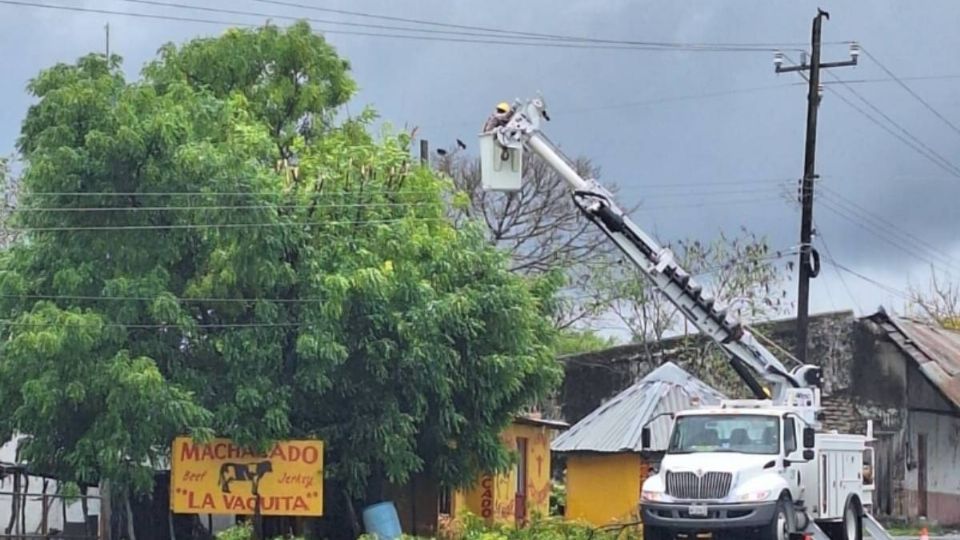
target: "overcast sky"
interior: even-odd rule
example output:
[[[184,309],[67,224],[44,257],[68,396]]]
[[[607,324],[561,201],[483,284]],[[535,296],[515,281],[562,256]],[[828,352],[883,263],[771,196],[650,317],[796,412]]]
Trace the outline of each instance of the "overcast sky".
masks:
[[[666,51],[533,47],[512,44],[427,41],[329,33],[326,37],[351,63],[361,90],[350,106],[352,112],[370,104],[395,126],[418,126],[434,148],[463,138],[475,151],[475,134],[495,102],[544,92],[552,115],[547,134],[568,153],[594,158],[605,180],[620,184],[624,205],[640,203],[635,220],[663,242],[689,237],[708,239],[743,226],[767,237],[774,248],[789,249],[799,242],[799,207],[789,199],[802,172],[806,90],[798,73],[774,74],[772,51]],[[944,118],[940,118],[863,54],[859,67],[833,69],[822,77],[828,84],[820,110],[818,161],[820,181],[815,213],[820,253],[859,275],[825,264],[821,277],[813,282],[812,311],[851,309],[866,315],[881,305],[900,311],[905,307],[899,292],[928,281],[932,263],[942,272],[960,273],[957,202],[960,198],[960,111],[959,2],[945,0],[922,2],[820,2],[832,17],[824,23],[824,61],[848,59],[846,41],[855,40]],[[805,49],[818,3],[796,0],[758,1],[496,0],[339,1],[289,0],[300,4],[448,23],[604,39],[689,43],[776,43]],[[44,67],[104,48],[104,24],[110,23],[112,51],[123,56],[127,73],[133,78],[163,43],[219,33],[229,25],[137,18],[119,15],[43,9],[0,4],[0,153],[10,153],[31,98],[23,91],[28,80]],[[258,24],[263,18],[196,11],[115,0],[22,0],[26,2]],[[370,24],[411,26],[405,23],[327,13],[251,0],[177,0],[179,4]],[[385,34],[397,31],[315,23],[314,27]],[[906,143],[911,140],[931,157],[924,157]],[[841,94],[874,119],[843,102]],[[833,77],[859,82],[839,86]],[[784,48],[797,61],[800,53]]]

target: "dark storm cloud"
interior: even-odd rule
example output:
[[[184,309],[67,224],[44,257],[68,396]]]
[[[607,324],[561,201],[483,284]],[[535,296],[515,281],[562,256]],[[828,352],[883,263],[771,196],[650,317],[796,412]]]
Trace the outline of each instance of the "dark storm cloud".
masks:
[[[635,218],[664,240],[688,237],[710,238],[743,225],[768,236],[776,248],[795,246],[799,228],[797,208],[785,196],[802,170],[805,87],[797,74],[774,75],[771,52],[662,52],[560,49],[388,39],[330,34],[329,38],[351,62],[362,91],[350,105],[352,113],[370,103],[395,126],[418,126],[434,146],[472,140],[493,102],[543,91],[554,114],[548,135],[570,153],[593,157],[603,169],[604,178],[618,183],[626,201],[643,203]],[[816,213],[816,222],[837,261],[901,289],[921,280],[931,261],[948,267],[938,252],[956,254],[960,179],[935,165],[843,103],[832,88],[877,117],[876,113],[841,86],[828,84],[821,109],[818,161],[825,196]],[[819,3],[804,1],[670,2],[529,0],[480,2],[425,0],[400,4],[384,0],[325,2],[323,6],[475,25],[618,39],[695,42],[808,42],[810,21]],[[0,149],[11,149],[29,100],[23,90],[28,78],[55,61],[69,61],[89,50],[103,50],[103,23],[111,22],[114,50],[126,58],[126,69],[132,76],[163,42],[219,33],[215,26],[0,6],[0,37],[4,77],[0,92]],[[945,0],[920,4],[895,2],[819,2],[832,16],[824,25],[824,41],[856,40],[899,76],[960,75],[958,56],[960,4]],[[865,98],[946,159],[960,163],[960,136],[893,82],[852,84]],[[861,303],[866,311],[890,301],[881,290],[849,274],[845,280],[859,302],[851,302],[835,271],[815,283],[814,308],[828,309]],[[912,88],[946,117],[960,126],[959,79],[908,81]],[[206,2],[210,6],[333,19],[339,16],[249,2]],[[872,79],[888,77],[867,57],[859,67],[834,70],[833,75],[846,79]],[[84,4],[118,10],[189,15],[181,10],[152,8],[115,1]],[[829,45],[823,54],[826,60],[846,59],[845,45]],[[866,221],[841,196],[883,221]],[[663,184],[695,184],[682,189]],[[256,21],[224,15],[219,19]]]

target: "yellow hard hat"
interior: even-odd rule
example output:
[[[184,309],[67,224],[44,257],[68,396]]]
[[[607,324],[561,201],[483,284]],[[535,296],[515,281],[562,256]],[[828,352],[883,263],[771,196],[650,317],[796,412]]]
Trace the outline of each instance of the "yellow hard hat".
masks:
[[[497,111],[502,112],[508,112],[510,109],[510,105],[506,102],[501,102],[496,107]]]

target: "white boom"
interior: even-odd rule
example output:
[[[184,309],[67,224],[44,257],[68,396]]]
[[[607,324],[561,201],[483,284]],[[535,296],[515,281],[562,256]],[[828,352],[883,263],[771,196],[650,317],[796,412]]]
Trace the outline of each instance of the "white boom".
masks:
[[[772,399],[775,404],[789,405],[805,410],[804,419],[809,425],[819,425],[815,415],[820,406],[820,368],[813,365],[800,366],[790,371],[741,324],[716,305],[713,299],[704,296],[700,285],[678,265],[669,249],[662,247],[629,219],[613,200],[612,195],[595,180],[583,178],[541,131],[541,121],[549,120],[543,99],[538,97],[524,102],[517,101],[507,122],[481,135],[481,161],[485,188],[493,190],[519,190],[521,178],[522,151],[526,148],[539,156],[563,177],[571,187],[574,204],[606,234],[669,301],[673,303],[702,333],[716,342],[729,356],[732,366],[759,399]],[[752,376],[751,371],[769,384],[770,393]]]

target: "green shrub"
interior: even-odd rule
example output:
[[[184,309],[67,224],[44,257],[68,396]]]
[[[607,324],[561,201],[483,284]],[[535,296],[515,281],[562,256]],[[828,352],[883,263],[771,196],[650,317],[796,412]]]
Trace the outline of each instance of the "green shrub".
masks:
[[[637,527],[610,527],[598,528],[582,523],[564,521],[556,517],[544,518],[537,516],[532,517],[529,524],[525,527],[519,529],[511,525],[487,525],[480,519],[474,516],[466,516],[463,520],[463,525],[458,540],[640,540],[642,536]]]
[[[253,532],[251,522],[243,522],[221,531],[215,534],[216,540],[251,540],[253,537]],[[304,540],[303,537],[294,537],[278,536],[272,540]]]

